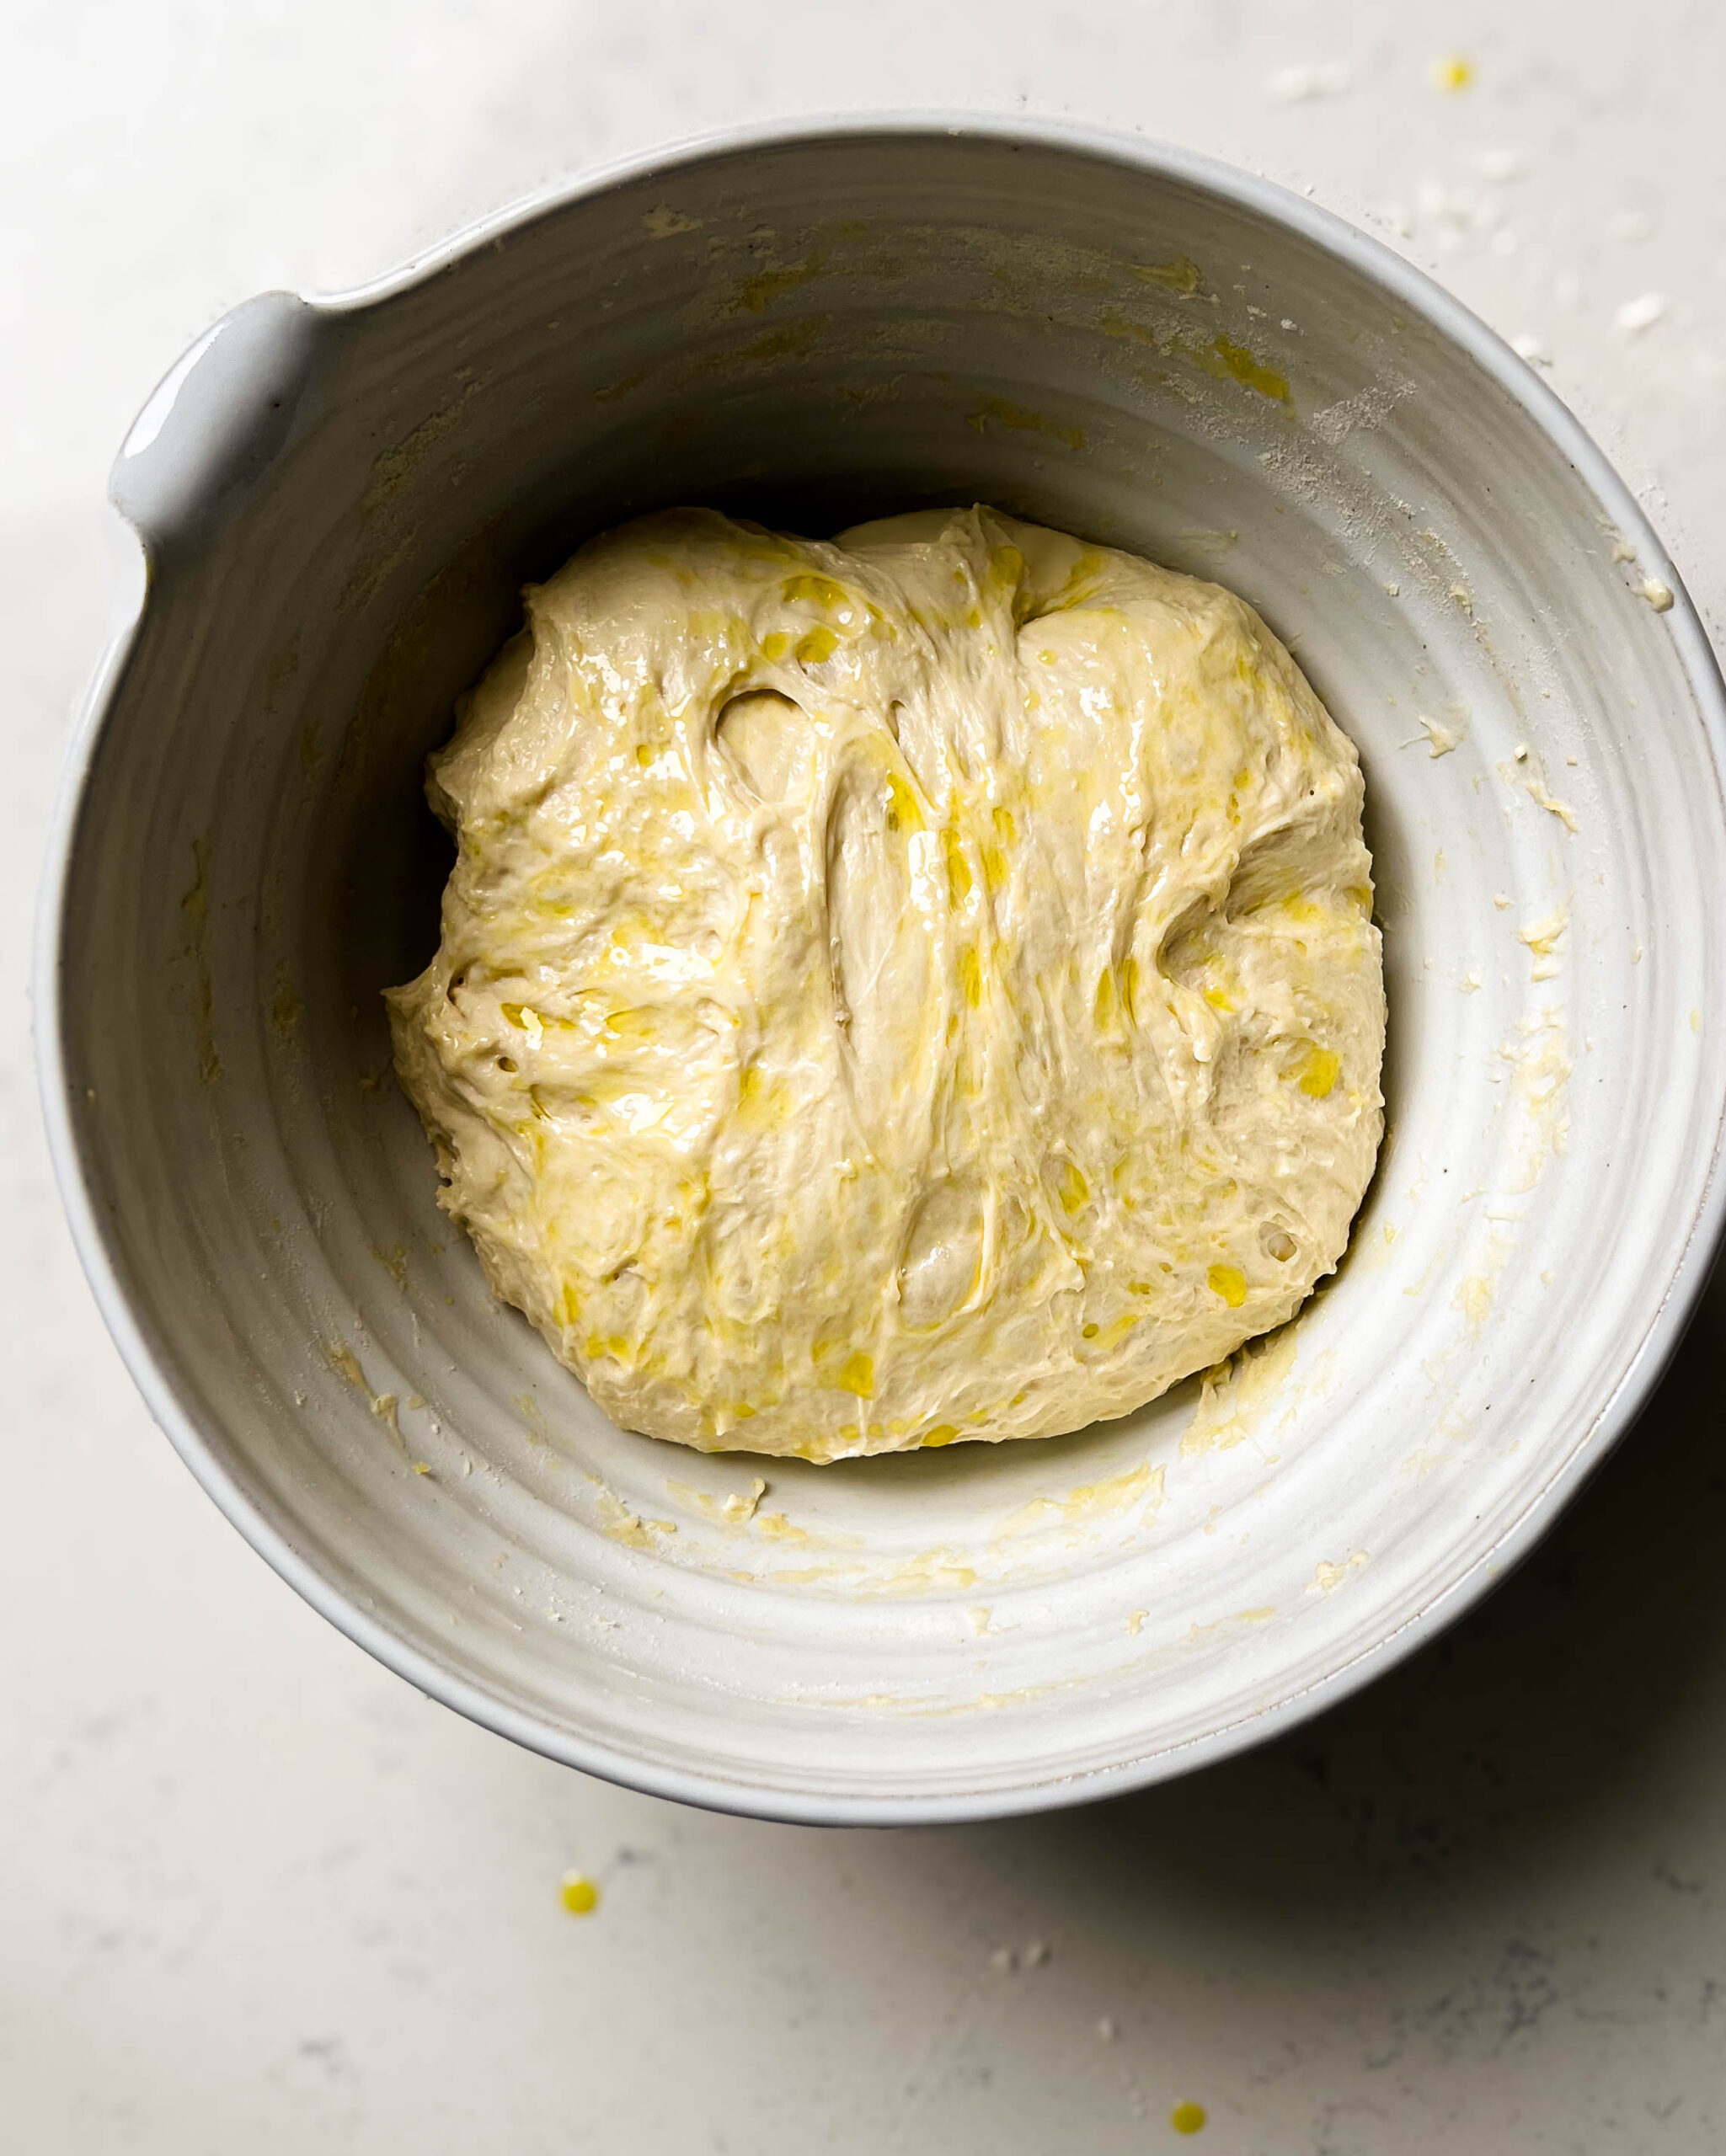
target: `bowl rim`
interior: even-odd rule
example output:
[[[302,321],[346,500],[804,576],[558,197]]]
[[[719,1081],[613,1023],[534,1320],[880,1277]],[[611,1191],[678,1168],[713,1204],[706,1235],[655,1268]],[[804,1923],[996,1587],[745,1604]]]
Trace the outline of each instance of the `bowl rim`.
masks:
[[[218,1509],[281,1578],[345,1636],[422,1693],[541,1756],[642,1793],[748,1817],[799,1824],[887,1826],[979,1821],[1056,1810],[1130,1792],[1231,1757],[1311,1719],[1393,1668],[1479,1601],[1517,1565],[1631,1427],[1675,1351],[1710,1273],[1726,1213],[1726,1107],[1717,1123],[1704,1191],[1648,1330],[1583,1433],[1515,1521],[1392,1631],[1293,1694],[1189,1741],[1105,1768],[967,1794],[884,1796],[816,1794],[656,1763],[574,1735],[507,1703],[400,1637],[295,1547],[243,1490],[158,1358],[135,1310],[85,1174],[62,1038],[61,952],[86,782],[148,601],[148,538],[133,526],[147,569],[81,702],[51,819],[36,910],[32,996],[38,1079],[50,1154],[77,1254],[103,1318],[153,1419]],[[849,140],[943,136],[1072,152],[1154,178],[1185,183],[1290,231],[1376,284],[1478,363],[1568,461],[1674,601],[1665,620],[1718,768],[1726,771],[1726,682],[1682,579],[1632,491],[1568,408],[1500,336],[1432,277],[1344,218],[1273,180],[1184,147],[1086,123],[979,112],[911,109],[794,116],[709,131],[614,160],[517,198],[376,279],[308,302],[322,315],[355,313],[415,287],[541,216],[633,183],[749,152]],[[210,337],[207,330],[163,377],[164,384]]]

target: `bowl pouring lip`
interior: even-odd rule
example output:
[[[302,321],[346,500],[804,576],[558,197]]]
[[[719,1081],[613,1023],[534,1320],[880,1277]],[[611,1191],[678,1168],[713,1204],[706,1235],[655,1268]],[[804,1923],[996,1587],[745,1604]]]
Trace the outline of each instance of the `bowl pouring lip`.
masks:
[[[570,1732],[501,1700],[398,1636],[323,1571],[262,1512],[224,1463],[222,1439],[177,1391],[165,1343],[159,1353],[132,1304],[84,1171],[79,1116],[72,1102],[63,1033],[62,947],[86,782],[148,602],[148,547],[136,603],[97,666],[81,706],[52,819],[35,918],[33,1001],[39,1084],[51,1159],[80,1260],[102,1315],[153,1418],[225,1517],[288,1584],[350,1640],[421,1691],[485,1727],[549,1758],[644,1793],[741,1815],[803,1824],[883,1826],[975,1821],[1052,1810],[1131,1791],[1233,1755],[1317,1714],[1400,1662],[1483,1597],[1520,1560],[1632,1422],[1675,1351],[1707,1278],[1726,1209],[1718,1123],[1707,1183],[1656,1313],[1609,1395],[1519,1518],[1397,1628],[1289,1698],[1248,1711],[1197,1738],[1083,1773],[950,1793],[845,1794],[786,1788],[650,1761]],[[536,219],[633,183],[762,151],[890,138],[948,138],[1066,152],[1148,179],[1180,181],[1296,234],[1368,278],[1472,359],[1522,409],[1574,470],[1649,572],[1670,586],[1675,603],[1665,616],[1718,770],[1726,770],[1726,685],[1683,582],[1629,488],[1560,398],[1471,309],[1386,245],[1276,183],[1189,149],[1083,124],[981,113],[912,110],[808,116],[719,130],[616,161],[516,200],[377,280],[312,302],[326,316],[357,314],[425,282]]]

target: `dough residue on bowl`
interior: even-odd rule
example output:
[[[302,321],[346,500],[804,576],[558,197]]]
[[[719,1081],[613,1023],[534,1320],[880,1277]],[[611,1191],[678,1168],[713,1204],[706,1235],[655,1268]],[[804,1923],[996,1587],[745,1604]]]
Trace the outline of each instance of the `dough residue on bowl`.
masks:
[[[389,997],[398,1075],[437,1147],[446,1209],[471,1234],[489,1277],[620,1424],[686,1444],[813,1459],[1054,1433],[1129,1412],[1290,1316],[1342,1253],[1380,1144],[1385,1005],[1357,757],[1287,652],[1240,598],[1134,558],[981,510],[895,517],[813,543],[692,510],[649,517],[593,542],[528,599],[526,622],[464,703],[428,789],[458,844],[432,963]]]

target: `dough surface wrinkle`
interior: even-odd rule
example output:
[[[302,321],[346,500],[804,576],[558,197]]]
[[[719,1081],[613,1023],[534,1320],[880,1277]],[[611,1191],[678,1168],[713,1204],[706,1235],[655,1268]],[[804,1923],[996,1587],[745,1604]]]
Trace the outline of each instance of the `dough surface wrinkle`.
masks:
[[[1287,653],[1245,602],[1215,585],[981,508],[881,520],[825,543],[785,537],[698,509],[652,515],[592,542],[526,600],[526,623],[463,702],[427,792],[458,842],[432,963],[388,997],[398,1075],[437,1148],[444,1207],[473,1239],[489,1278],[623,1426],[697,1447],[833,1459],[922,1445],[1050,1435],[1130,1411],[1290,1316],[1341,1255],[1380,1145],[1385,1004],[1357,756]]]

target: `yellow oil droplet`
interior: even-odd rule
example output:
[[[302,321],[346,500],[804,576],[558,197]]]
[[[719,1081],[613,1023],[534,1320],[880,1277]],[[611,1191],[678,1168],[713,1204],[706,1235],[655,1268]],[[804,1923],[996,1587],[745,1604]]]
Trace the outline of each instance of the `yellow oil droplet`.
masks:
[[[1009,873],[1006,857],[998,847],[986,846],[981,850],[981,858],[986,885],[991,894],[997,894],[1006,886]]]
[[[1139,969],[1136,959],[1130,955],[1125,960],[1121,971],[1124,1006],[1130,1018],[1136,1018],[1136,996],[1139,976]]]
[[[1147,265],[1132,265],[1135,275],[1142,280],[1189,297],[1199,290],[1200,273],[1196,264],[1186,256],[1177,256],[1168,262]]]
[[[920,1443],[922,1449],[936,1449],[949,1445],[958,1438],[959,1433],[954,1427],[949,1424],[942,1424],[934,1427],[922,1438]]]
[[[504,1002],[500,1005],[500,1013],[510,1025],[518,1029],[525,1030],[524,1006],[519,1003]]]
[[[1023,574],[1025,565],[1023,555],[1018,548],[1008,543],[991,547],[989,555],[990,574],[996,582],[1008,586],[1015,585]]]
[[[1016,823],[1011,813],[1006,807],[997,806],[992,811],[992,819],[997,833],[1004,842],[1011,844],[1017,837]]]
[[[1299,1083],[1301,1092],[1316,1100],[1326,1099],[1334,1088],[1340,1073],[1340,1059],[1334,1051],[1315,1047],[1309,1051],[1301,1065]]]
[[[1098,1334],[1100,1328],[1095,1322],[1088,1322],[1082,1327],[1082,1337],[1087,1340],[1095,1338]]]
[[[1232,1309],[1242,1307],[1247,1297],[1248,1289],[1246,1279],[1240,1269],[1230,1264],[1212,1264],[1206,1277],[1210,1289]]]
[[[789,601],[809,600],[821,606],[837,609],[848,604],[848,595],[843,587],[831,579],[812,573],[794,574],[785,580],[782,588],[785,599]]]
[[[973,1008],[980,1007],[981,998],[981,977],[980,963],[975,949],[967,947],[960,954],[959,963],[959,975],[966,1001]]]
[[[1471,87],[1475,78],[1475,67],[1466,56],[1453,54],[1435,60],[1429,67],[1429,78],[1435,89],[1447,93],[1459,93]]]
[[[838,641],[836,632],[829,627],[822,626],[811,630],[800,638],[796,646],[795,657],[804,665],[814,665],[824,663],[831,657]]]
[[[1186,2100],[1175,2105],[1170,2113],[1170,2124],[1176,2132],[1184,2135],[1195,2134],[1206,2124],[1207,2114],[1204,2106],[1194,2101]]]
[[[580,1315],[580,1303],[576,1290],[572,1284],[566,1283],[562,1289],[555,1307],[554,1315],[557,1322],[564,1326],[572,1326],[578,1322]]]
[[[790,646],[791,639],[788,632],[774,631],[761,638],[760,647],[764,657],[771,662],[777,662],[783,657]]]
[[[1269,399],[1285,403],[1290,401],[1290,385],[1285,377],[1260,361],[1248,348],[1235,344],[1219,335],[1213,341],[1213,349],[1226,375]]]
[[[961,905],[969,896],[973,888],[974,881],[959,835],[950,825],[943,830],[943,842],[951,902],[955,908]]]
[[[762,313],[770,303],[819,275],[827,260],[825,253],[817,251],[802,261],[783,269],[764,269],[740,283],[734,304],[736,311]]]
[[[874,1388],[874,1371],[872,1358],[859,1350],[850,1354],[838,1378],[839,1388],[861,1399],[873,1398]]]
[[[1066,1162],[1063,1168],[1059,1186],[1059,1197],[1064,1210],[1071,1216],[1075,1215],[1083,1208],[1090,1196],[1089,1186],[1085,1177],[1075,1163]]]
[[[637,744],[634,752],[636,760],[639,766],[644,769],[650,766],[654,760],[654,751],[649,744],[643,743]]]
[[[1213,987],[1205,990],[1204,999],[1210,1006],[1224,1014],[1232,1014],[1235,1006],[1221,989]]]
[[[560,1899],[565,1910],[573,1915],[587,1915],[594,1911],[599,1901],[599,1889],[592,1880],[577,1870],[564,1874],[560,1885]]]
[[[1105,968],[1099,975],[1093,1002],[1093,1022],[1099,1030],[1107,1027],[1113,1019],[1117,1006],[1117,998],[1113,969]]]
[[[914,794],[896,772],[888,772],[887,778],[889,804],[886,820],[890,830],[897,832],[915,832],[923,829],[923,820]]]
[[[986,433],[991,419],[1010,430],[1023,430],[1048,435],[1077,452],[1086,447],[1086,437],[1081,430],[1063,424],[1043,414],[997,397],[988,396],[981,398],[981,408],[967,416],[967,424],[979,434]]]

